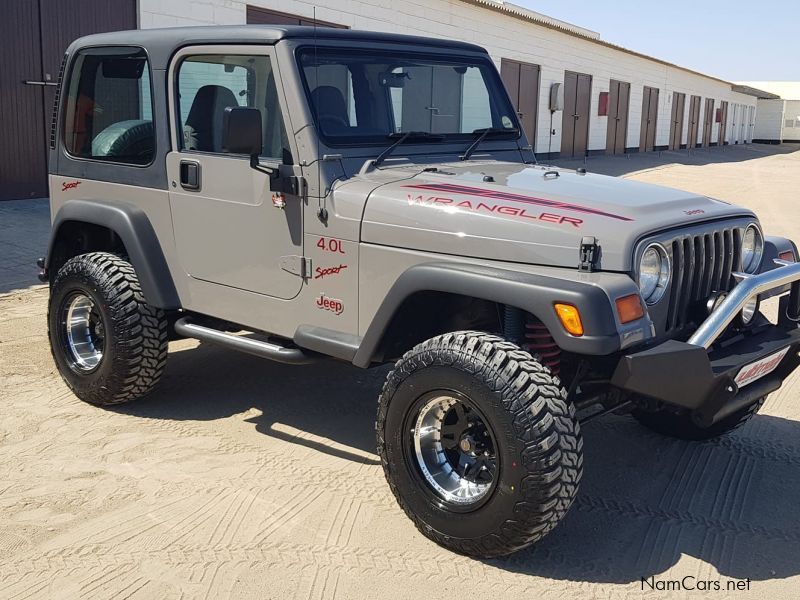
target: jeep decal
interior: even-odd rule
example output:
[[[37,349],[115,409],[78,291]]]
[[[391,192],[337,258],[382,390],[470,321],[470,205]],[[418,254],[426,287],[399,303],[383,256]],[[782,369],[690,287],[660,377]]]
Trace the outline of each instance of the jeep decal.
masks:
[[[332,312],[337,315],[341,315],[344,311],[344,305],[341,300],[327,297],[323,293],[316,301],[317,307],[322,310],[327,310]]]

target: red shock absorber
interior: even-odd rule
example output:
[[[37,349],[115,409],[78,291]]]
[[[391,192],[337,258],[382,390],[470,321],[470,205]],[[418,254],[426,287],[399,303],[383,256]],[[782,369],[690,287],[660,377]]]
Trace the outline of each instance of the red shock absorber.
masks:
[[[557,376],[560,374],[561,350],[544,324],[530,315],[526,315],[525,334],[525,340],[522,347],[530,353],[538,356],[544,365],[548,367],[553,374]]]

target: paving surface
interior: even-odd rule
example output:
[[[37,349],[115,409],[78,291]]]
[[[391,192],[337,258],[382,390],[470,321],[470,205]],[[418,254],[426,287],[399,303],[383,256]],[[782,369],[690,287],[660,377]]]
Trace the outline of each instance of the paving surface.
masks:
[[[585,474],[579,498],[564,522],[538,546],[503,560],[477,561],[449,553],[421,537],[394,502],[374,453],[374,403],[386,370],[361,371],[336,362],[312,367],[283,366],[187,341],[173,343],[163,384],[151,398],[110,411],[81,404],[61,383],[49,355],[45,328],[46,290],[36,284],[33,260],[41,253],[47,227],[46,204],[29,202],[0,204],[0,350],[0,598],[516,598],[631,598],[696,597],[795,598],[800,584],[800,401],[796,376],[768,400],[760,415],[734,434],[703,445],[661,438],[624,417],[610,416],[585,426]],[[746,203],[757,210],[770,230],[800,236],[796,205],[800,174],[800,152],[786,153],[784,148],[730,149],[740,160],[701,164],[647,165],[648,171],[626,175]],[[724,591],[665,592],[642,587],[641,577],[652,577],[654,587],[688,576],[720,583]],[[729,581],[750,578],[749,591],[725,593]],[[590,170],[600,170],[606,159],[589,162]]]

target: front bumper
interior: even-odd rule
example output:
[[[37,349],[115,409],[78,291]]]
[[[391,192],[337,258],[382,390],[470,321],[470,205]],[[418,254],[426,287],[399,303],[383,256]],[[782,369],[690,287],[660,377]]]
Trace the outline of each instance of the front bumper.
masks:
[[[754,276],[739,277],[739,283],[687,342],[671,340],[640,351],[623,355],[620,359],[611,380],[612,385],[626,391],[658,400],[664,403],[690,411],[698,425],[709,426],[779,388],[786,377],[800,365],[800,263],[781,263],[779,268]],[[715,344],[749,298],[754,295],[771,294],[789,289],[790,294],[780,299],[778,325],[762,324],[735,337]],[[773,371],[739,388],[735,380],[745,367],[768,357],[780,354],[785,349],[785,354]]]

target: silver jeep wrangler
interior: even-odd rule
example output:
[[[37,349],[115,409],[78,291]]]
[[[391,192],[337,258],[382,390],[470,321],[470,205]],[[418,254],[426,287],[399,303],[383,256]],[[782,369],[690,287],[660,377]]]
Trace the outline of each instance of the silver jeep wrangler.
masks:
[[[496,68],[484,49],[461,42],[336,29],[244,26],[131,31],[85,37],[70,45],[62,69],[50,144],[52,236],[40,276],[50,284],[49,333],[53,356],[64,379],[78,397],[97,406],[128,402],[151,392],[163,372],[170,338],[190,337],[292,365],[333,358],[362,367],[394,363],[379,399],[376,428],[378,453],[396,500],[425,536],[460,553],[489,558],[515,551],[541,539],[564,517],[576,495],[582,472],[581,422],[609,411],[628,412],[650,429],[679,438],[706,439],[728,432],[748,419],[799,363],[800,271],[794,243],[764,235],[752,211],[684,192],[537,164]],[[760,314],[761,299],[781,295],[777,324]]]

